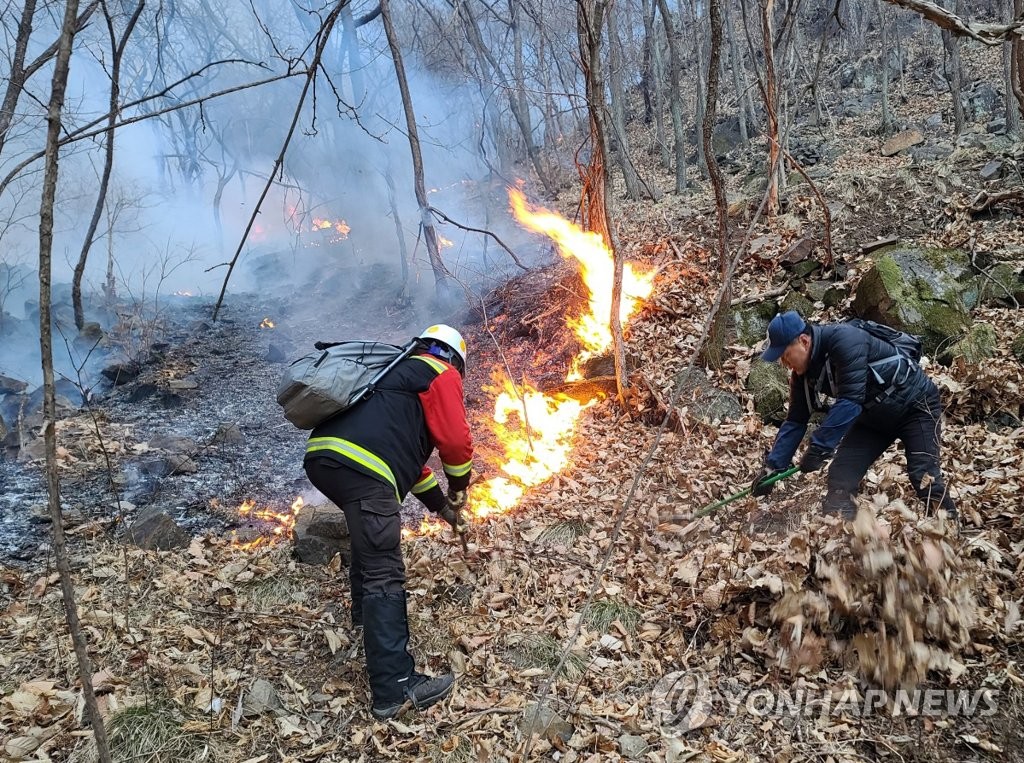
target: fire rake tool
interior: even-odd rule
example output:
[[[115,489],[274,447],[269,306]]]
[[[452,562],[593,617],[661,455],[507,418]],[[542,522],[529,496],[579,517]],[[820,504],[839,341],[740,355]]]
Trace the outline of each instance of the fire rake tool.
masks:
[[[697,511],[694,515],[695,518],[705,516],[712,513],[723,506],[747,496],[751,493],[751,487],[745,489],[718,501],[708,505]],[[762,484],[767,485],[771,485],[789,477],[799,471],[799,467],[794,465],[764,481]]]

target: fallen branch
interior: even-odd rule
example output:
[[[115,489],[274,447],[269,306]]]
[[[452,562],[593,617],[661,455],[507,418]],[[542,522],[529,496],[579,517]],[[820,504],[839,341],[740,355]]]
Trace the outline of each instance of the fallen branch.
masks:
[[[1019,18],[1008,24],[998,24],[976,23],[965,20],[948,10],[927,0],[885,0],[889,3],[919,13],[940,28],[959,36],[965,36],[988,45],[997,45],[1011,41],[1013,37],[1024,37],[1024,18]]]
[[[1012,189],[1009,190],[991,193],[984,191],[979,192],[970,205],[969,210],[973,216],[987,210],[992,207],[1007,201],[1024,200],[1024,189]]]
[[[740,298],[735,299],[730,303],[732,307],[756,303],[785,294],[789,291],[788,282],[787,284],[771,290],[757,293]]]

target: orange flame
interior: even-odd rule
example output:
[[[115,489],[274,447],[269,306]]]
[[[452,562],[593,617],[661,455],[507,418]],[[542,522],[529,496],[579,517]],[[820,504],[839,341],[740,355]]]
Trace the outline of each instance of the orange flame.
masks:
[[[585,358],[607,352],[611,345],[610,323],[614,263],[612,254],[599,234],[583,230],[554,212],[528,203],[519,189],[509,188],[508,192],[513,212],[517,220],[528,229],[548,235],[555,243],[562,257],[575,259],[579,264],[583,280],[588,290],[589,312],[568,320],[583,348]],[[629,263],[624,263],[622,294],[619,317],[624,325],[650,295],[653,289],[654,272],[639,272]]]
[[[312,223],[312,231],[323,231],[332,230],[338,235],[330,240],[334,242],[346,239],[352,228],[343,220],[333,221],[316,217],[314,217]]]
[[[304,499],[300,495],[292,503],[288,512],[280,512],[269,509],[258,509],[255,500],[247,499],[238,507],[238,515],[247,519],[260,521],[269,525],[267,533],[246,542],[240,542],[237,537],[237,532],[232,532],[232,545],[242,550],[248,550],[253,549],[265,543],[271,543],[281,539],[292,537],[296,521],[299,513],[304,504]]]
[[[452,240],[448,239],[442,235],[438,234],[437,237],[440,248],[450,248],[454,246],[454,242]]]
[[[268,317],[265,317],[260,324],[258,328],[265,329],[272,329],[275,327],[275,323]]]
[[[577,422],[583,411],[595,403],[597,398],[585,402],[560,394],[544,394],[524,383],[518,396],[513,385],[506,379],[502,383],[496,398],[493,429],[504,451],[501,475],[472,488],[471,513],[477,517],[506,512],[518,503],[527,490],[544,482],[569,464]],[[606,352],[611,346],[610,316],[614,266],[612,253],[598,234],[584,231],[554,212],[528,204],[522,192],[509,187],[510,203],[517,220],[527,228],[547,235],[555,242],[561,255],[578,262],[584,283],[588,290],[588,312],[568,320],[583,347],[568,378],[580,378],[575,369],[581,359]],[[624,324],[652,292],[654,272],[642,272],[626,262],[623,268],[623,294],[620,317]]]

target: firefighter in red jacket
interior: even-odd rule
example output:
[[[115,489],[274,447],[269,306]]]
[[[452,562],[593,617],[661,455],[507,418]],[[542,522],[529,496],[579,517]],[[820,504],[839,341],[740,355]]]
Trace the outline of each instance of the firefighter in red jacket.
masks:
[[[432,677],[417,672],[407,648],[409,636],[407,617],[404,565],[400,548],[402,500],[410,490],[431,510],[446,520],[457,533],[465,530],[458,522],[470,479],[473,448],[463,400],[466,346],[462,336],[448,325],[433,325],[421,333],[422,349],[397,365],[383,379],[372,396],[315,427],[307,444],[304,467],[312,484],[344,511],[350,532],[352,556],[350,571],[353,625],[362,625],[367,671],[373,699],[372,714],[379,719],[394,717],[408,700],[416,709],[429,706],[450,694],[454,680],[451,674]],[[426,462],[436,447],[447,479],[447,497]]]

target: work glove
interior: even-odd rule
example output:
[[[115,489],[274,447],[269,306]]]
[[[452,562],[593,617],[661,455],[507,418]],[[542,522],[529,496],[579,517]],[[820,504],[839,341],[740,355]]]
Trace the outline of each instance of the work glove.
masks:
[[[777,483],[773,482],[767,484],[763,484],[768,480],[782,473],[785,470],[773,469],[766,465],[762,468],[753,481],[751,485],[751,495],[758,497],[766,496],[773,490]]]
[[[467,501],[467,490],[455,491],[450,490],[447,497],[450,504],[458,510],[464,509]]]
[[[805,473],[817,471],[824,465],[826,461],[832,454],[831,450],[820,445],[811,443],[805,451],[802,457],[799,465],[800,471]]]
[[[455,533],[461,535],[465,533],[468,529],[468,525],[463,521],[462,512],[462,506],[456,506],[449,498],[445,507],[439,513],[440,517],[449,524]]]

